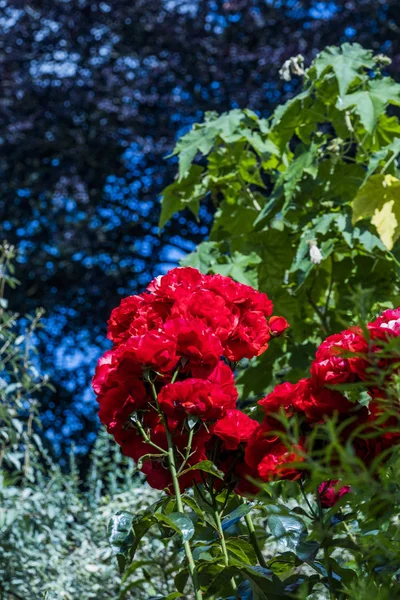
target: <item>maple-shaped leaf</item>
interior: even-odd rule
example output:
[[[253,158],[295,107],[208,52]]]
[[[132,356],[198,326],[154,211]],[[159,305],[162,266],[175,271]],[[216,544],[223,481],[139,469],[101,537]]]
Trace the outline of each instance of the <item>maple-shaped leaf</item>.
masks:
[[[337,106],[340,110],[344,110],[350,107],[354,106],[354,111],[358,114],[363,125],[368,133],[372,134],[379,119],[386,106],[390,104],[400,105],[400,84],[396,83],[391,78],[387,77],[382,79],[374,80],[368,83],[368,88],[346,95],[343,99],[339,98]]]
[[[373,56],[372,51],[364,49],[361,45],[357,44],[344,43],[341,47],[329,46],[317,56],[314,63],[318,78],[322,75],[325,70],[331,69],[335,74],[338,84],[340,96],[343,97],[348,90],[352,82],[360,75],[361,69],[366,68],[372,68],[376,65]]]

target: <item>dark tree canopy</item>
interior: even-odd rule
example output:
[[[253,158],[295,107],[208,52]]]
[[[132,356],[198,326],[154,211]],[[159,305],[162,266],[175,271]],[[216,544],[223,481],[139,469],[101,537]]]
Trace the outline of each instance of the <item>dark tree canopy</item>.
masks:
[[[0,116],[1,164],[1,235],[21,248],[18,276],[23,283],[12,299],[17,309],[23,311],[42,304],[48,312],[46,332],[42,334],[44,368],[51,373],[57,388],[43,419],[53,440],[73,439],[84,446],[97,425],[88,381],[97,356],[105,345],[105,320],[120,297],[143,287],[152,276],[176,264],[180,257],[208,234],[208,219],[205,208],[199,225],[188,215],[175,217],[158,237],[158,193],[170,182],[176,167],[164,160],[177,137],[208,110],[224,111],[233,107],[247,107],[267,115],[277,103],[292,93],[295,84],[279,80],[278,70],[286,58],[301,53],[308,61],[324,46],[354,40],[391,56],[393,77],[400,71],[400,27],[398,2],[371,0],[344,1],[248,0],[221,2],[206,0],[112,0],[32,0],[28,2],[0,0],[2,102]]]

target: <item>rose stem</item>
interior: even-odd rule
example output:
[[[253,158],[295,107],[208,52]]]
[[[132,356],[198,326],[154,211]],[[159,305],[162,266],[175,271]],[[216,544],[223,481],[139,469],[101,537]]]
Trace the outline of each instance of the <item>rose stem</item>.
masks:
[[[168,444],[168,452],[169,466],[172,478],[178,512],[182,513],[184,512],[182,499],[177,474],[175,460],[174,447],[171,435],[167,427],[166,428],[166,432]],[[188,541],[184,541],[183,544],[188,561],[188,565],[195,593],[196,600],[202,600],[202,593],[199,588],[196,570],[194,561],[190,545]]]

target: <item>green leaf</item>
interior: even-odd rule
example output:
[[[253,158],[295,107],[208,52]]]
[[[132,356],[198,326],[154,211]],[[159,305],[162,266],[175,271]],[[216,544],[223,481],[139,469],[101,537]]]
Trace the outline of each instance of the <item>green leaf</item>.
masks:
[[[229,277],[241,283],[254,287],[258,287],[258,282],[257,271],[253,268],[261,262],[261,258],[254,252],[245,255],[235,251],[230,258],[227,258],[227,264],[214,264],[212,268],[213,272]]]
[[[208,473],[220,479],[224,479],[224,473],[218,469],[212,461],[204,460],[200,462],[181,472],[179,476],[181,476],[191,471],[200,470]]]
[[[276,600],[286,598],[282,593],[283,587],[280,581],[270,570],[259,567],[253,567],[238,561],[235,565],[229,566],[225,566],[221,564],[211,563],[206,564],[201,570],[201,580],[206,581],[211,579],[211,583],[205,586],[207,598],[211,597],[215,595],[219,598],[226,598],[232,594],[230,583],[232,579],[237,577],[244,581],[250,581],[253,592],[253,597],[262,600]]]
[[[257,563],[257,557],[253,547],[249,542],[242,538],[229,538],[226,542],[227,551],[242,562],[251,565]]]
[[[278,541],[284,541],[289,548],[295,549],[300,540],[301,534],[306,531],[306,527],[303,521],[297,517],[293,516],[273,514],[268,517],[267,523],[272,534]]]
[[[284,214],[289,206],[289,205],[297,190],[298,185],[304,176],[307,174],[311,175],[314,180],[317,176],[318,170],[317,156],[318,148],[318,144],[312,144],[310,147],[300,146],[296,158],[292,160],[287,169],[278,180],[277,185],[283,184],[284,194],[286,200],[282,210]]]
[[[198,152],[204,154],[208,154],[212,147],[213,147],[218,130],[213,123],[207,123],[196,126],[179,140],[172,155],[179,154],[179,181],[182,181],[187,175],[192,163]]]
[[[240,157],[239,168],[239,173],[243,180],[248,183],[254,184],[260,187],[265,187],[260,174],[260,166],[258,161],[254,153],[249,150],[244,150]]]
[[[250,233],[253,229],[253,224],[257,213],[254,207],[242,206],[237,204],[231,205],[224,200],[220,205],[214,217],[214,221],[210,239],[217,241],[222,241],[226,238],[227,234],[234,236],[243,236]]]
[[[257,132],[251,132],[247,130],[243,133],[245,138],[256,152],[261,156],[268,154],[279,155],[279,150],[275,144],[270,139],[266,139]],[[262,121],[260,118],[259,125]]]
[[[206,182],[201,179],[203,171],[202,167],[192,165],[185,176],[181,181],[173,183],[165,188],[162,195],[161,213],[159,221],[159,229],[161,230],[173,215],[188,206],[196,217],[197,216],[199,207],[199,202],[207,192],[207,187]]]
[[[122,574],[127,563],[131,558],[131,549],[135,539],[135,537],[132,524],[133,524],[134,517],[131,513],[124,511],[118,511],[110,520],[107,527],[108,540],[112,550],[112,552],[117,558],[119,569]]]
[[[219,244],[216,242],[203,242],[198,245],[195,251],[189,254],[179,262],[183,266],[190,266],[200,271],[201,273],[206,274],[210,272],[213,266],[217,263],[217,259],[221,256],[219,249]]]
[[[339,91],[341,98],[345,95],[351,84],[360,74],[364,68],[371,69],[375,66],[372,51],[366,50],[360,45],[356,43],[354,44],[346,43],[339,47],[333,46],[325,48],[315,59],[314,63],[318,78],[329,70],[333,71],[338,83]]]
[[[354,228],[353,239],[358,240],[360,244],[364,247],[367,252],[372,252],[376,248],[383,251],[386,251],[386,248],[383,244],[380,238],[369,230],[365,225],[361,224]]]
[[[182,536],[183,541],[189,541],[193,536],[195,531],[193,523],[190,518],[186,515],[182,513],[178,512],[174,512],[167,515],[162,513],[155,513],[155,518],[159,521],[163,523],[178,533]]]
[[[134,540],[134,534],[132,526],[134,516],[130,513],[125,511],[118,511],[110,520],[107,527],[108,540],[114,555],[121,554],[125,555],[132,544]]]
[[[293,121],[292,116],[299,118],[304,108],[304,101],[309,99],[313,88],[309,87],[293,98],[288,100],[285,104],[277,106],[273,114],[271,126],[273,130],[282,125],[283,120],[287,121],[287,126],[290,132],[293,132]]]
[[[248,503],[246,504],[241,504],[222,520],[222,528],[224,531],[231,527],[246,515],[253,509],[253,505]]]
[[[283,586],[280,580],[268,569],[260,567],[245,566],[240,569],[240,573],[247,578],[250,582],[253,593],[253,600],[275,600],[287,598],[283,593]]]
[[[189,578],[189,570],[188,568],[184,568],[179,571],[176,575],[174,581],[177,588],[179,592],[183,593]]]
[[[215,594],[219,598],[223,597],[227,598],[230,591],[231,593],[230,585],[232,578],[237,574],[237,570],[235,566],[225,566],[221,564],[216,564],[210,563],[206,569],[202,569],[201,576],[201,580],[206,583],[202,585],[206,590],[207,598],[213,597]]]
[[[296,516],[292,515],[273,514],[268,517],[267,522],[271,532],[277,540],[282,542],[289,548],[293,550],[300,561],[305,562],[314,559],[320,545],[314,541],[306,541],[307,529],[303,521]]]
[[[141,514],[134,517],[132,523],[134,534],[134,541],[131,548],[130,552],[130,556],[131,560],[132,560],[142,538],[147,532],[156,522],[154,517],[153,510],[151,510],[145,513]],[[155,503],[154,510],[160,503]]]
[[[281,575],[301,564],[301,561],[297,557],[295,553],[289,551],[281,553],[275,555],[272,559],[268,561],[267,565],[269,569],[271,569],[273,573],[277,575]]]
[[[174,592],[166,596],[159,596],[161,595],[153,596],[149,597],[148,600],[175,600],[175,599],[183,597],[181,592]]]
[[[136,560],[131,563],[124,572],[123,575],[122,579],[122,583],[126,582],[127,579],[139,569],[144,566],[147,566],[155,563],[151,560]]]
[[[390,250],[400,235],[400,180],[390,175],[373,175],[360,190],[352,204],[353,214],[353,223],[364,218],[371,218],[371,222],[376,228],[381,240],[386,247]]]
[[[191,510],[201,518],[203,518],[203,513],[201,509],[197,503],[191,496],[183,495],[182,497],[183,503],[187,505]]]
[[[262,260],[261,267],[259,274],[259,287],[260,291],[265,291],[276,302],[276,295],[282,292],[286,271],[290,266],[293,255],[291,238],[288,235],[287,230],[281,231],[274,229],[269,229],[260,233],[253,241]]]
[[[332,569],[332,573],[334,581],[339,582],[343,581],[347,584],[351,583],[357,576],[356,572],[351,569],[347,568],[343,568],[337,561],[330,557],[329,562]],[[325,566],[319,561],[314,561],[312,564],[316,571],[320,573],[328,582],[328,573]]]
[[[354,106],[354,111],[359,115],[361,122],[368,133],[372,134],[379,119],[387,104],[395,104],[400,105],[400,84],[398,84],[391,79],[387,77],[383,79],[373,80],[369,82],[368,89],[354,92],[345,96],[343,99],[339,99],[337,106],[340,110],[344,110]]]
[[[396,157],[400,154],[400,136],[388,145],[384,147],[380,150],[371,155],[368,165],[367,173],[364,182],[370,177],[370,176],[378,167],[383,161],[388,162],[393,162]]]

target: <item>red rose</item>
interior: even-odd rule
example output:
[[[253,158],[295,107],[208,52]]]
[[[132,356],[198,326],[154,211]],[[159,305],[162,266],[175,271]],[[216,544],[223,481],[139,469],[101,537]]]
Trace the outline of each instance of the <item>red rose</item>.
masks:
[[[119,346],[116,352],[122,361],[125,358],[130,358],[146,368],[150,368],[161,373],[167,373],[174,369],[179,359],[177,355],[177,344],[176,340],[172,335],[168,335],[164,330],[150,331],[141,336],[130,337],[123,345]]]
[[[136,429],[130,428],[129,429],[121,430],[114,433],[116,441],[121,447],[123,454],[131,458],[137,463],[140,459],[140,458],[147,454],[154,454],[154,447],[144,441],[140,433]]]
[[[158,397],[158,401],[162,410],[167,416],[179,419],[184,419],[187,414],[197,416],[204,420],[212,420],[217,419],[223,416],[228,408],[232,408],[236,406],[237,392],[234,385],[233,375],[228,366],[222,365],[227,368],[222,371],[225,375],[226,379],[223,386],[214,384],[212,381],[192,378],[166,385],[161,390]]]
[[[278,412],[283,408],[287,416],[289,417],[299,410],[297,403],[299,399],[303,398],[305,390],[308,385],[308,379],[303,379],[296,383],[286,382],[275,386],[274,390],[261,400],[258,403],[263,409],[267,416]]]
[[[356,381],[360,379],[365,379],[365,372],[368,365],[366,359],[362,355],[367,353],[368,349],[368,345],[362,334],[361,330],[345,330],[340,333],[329,336],[319,347],[316,353],[316,357],[311,366],[311,372],[312,378],[317,386],[331,385]],[[354,357],[350,355],[354,352]]]
[[[301,473],[298,468],[293,467],[288,463],[303,461],[300,451],[301,447],[294,447],[289,450],[285,445],[280,442],[278,437],[271,437],[262,423],[254,433],[249,440],[245,452],[245,461],[249,468],[257,471],[258,475],[263,481],[267,481],[276,478],[293,480],[299,477]]]
[[[223,361],[219,361],[213,371],[208,375],[207,380],[219,387],[222,392],[228,397],[232,399],[237,400],[238,394],[237,390],[235,386],[234,376],[232,370]]]
[[[252,358],[261,354],[267,349],[270,336],[268,324],[263,314],[259,311],[246,311],[242,317],[235,331],[225,345],[225,354],[228,359],[234,361],[238,361],[244,358]]]
[[[306,379],[301,381],[303,387],[302,392],[296,399],[295,403],[298,410],[303,412],[309,421],[321,421],[327,417],[331,417],[335,414],[346,415],[351,415],[354,411],[359,409],[359,405],[356,405],[347,400],[345,396],[338,391],[325,388],[316,388],[313,384],[312,379]]]
[[[224,441],[223,447],[227,450],[236,450],[241,443],[246,443],[250,437],[259,426],[258,422],[252,419],[240,410],[232,409],[228,409],[225,417],[216,422],[212,429],[212,433]]]
[[[203,287],[210,290],[214,291],[219,294],[229,302],[240,307],[242,314],[247,310],[260,311],[264,317],[269,317],[272,313],[273,305],[266,294],[259,292],[250,286],[245,285],[234,281],[229,277],[222,276],[217,274],[206,276]]]
[[[92,384],[100,406],[99,415],[101,422],[110,428],[111,424],[116,422],[123,424],[127,419],[131,413],[142,408],[148,403],[149,399],[141,378],[142,372],[141,366],[135,360],[118,360],[118,353],[114,350],[107,352],[100,358]]]
[[[176,303],[172,312],[178,316],[185,318],[200,319],[217,335],[222,342],[225,342],[235,329],[239,321],[240,311],[238,307],[228,301],[220,295],[212,291],[205,289],[198,289],[180,301]]]
[[[137,295],[122,298],[120,305],[112,310],[108,324],[108,328],[107,337],[115,343],[123,341],[129,336],[128,331],[129,327],[139,308],[143,306],[144,302],[142,297]]]
[[[275,443],[270,451],[261,461],[258,466],[258,474],[262,481],[269,481],[275,479],[283,479],[296,480],[301,476],[301,472],[298,467],[294,467],[291,463],[302,461],[304,460],[299,451],[300,449],[296,448],[289,450],[283,443]]]
[[[289,324],[284,317],[278,316],[272,316],[268,322],[269,330],[272,337],[277,337],[283,334],[285,330],[289,327]]]
[[[400,336],[400,306],[399,308],[386,310],[374,321],[368,324],[368,329],[372,339],[379,339],[384,340],[388,338]]]
[[[321,506],[324,508],[330,508],[334,506],[342,496],[350,492],[351,490],[350,486],[344,486],[340,488],[337,488],[338,480],[330,480],[322,483],[318,488],[318,493],[320,498]]]
[[[264,456],[269,455],[270,450],[278,440],[278,436],[270,434],[268,426],[267,428],[264,423],[259,426],[249,438],[245,451],[245,463],[253,470],[257,471],[258,467]]]
[[[95,373],[92,380],[92,387],[95,393],[96,394],[100,394],[107,379],[109,375],[110,371],[116,369],[112,365],[115,355],[115,350],[110,350],[105,352],[103,356],[99,358],[96,368]]]
[[[167,335],[176,340],[178,354],[187,360],[187,365],[194,377],[206,377],[217,364],[222,354],[222,348],[221,343],[217,336],[201,320],[189,320],[178,318],[166,321],[164,328]]]
[[[303,413],[308,421],[321,421],[325,417],[330,417],[337,413],[343,415],[350,414],[360,407],[351,403],[340,392],[326,388],[316,388],[311,379],[303,379],[295,384],[287,382],[276,386],[272,392],[259,402],[267,416],[267,422],[272,430],[274,427],[279,429],[279,425],[273,418],[273,414],[278,413],[282,407],[287,417],[291,417],[296,413]]]
[[[109,427],[113,422],[121,423],[125,423],[130,415],[136,411],[148,405],[150,399],[147,394],[143,381],[130,377],[125,380],[118,380],[118,374],[117,372],[114,382],[106,392],[98,397],[100,408],[98,415],[101,422]]]
[[[189,267],[177,268],[170,270],[165,276],[158,277],[151,282],[147,288],[148,291],[156,295],[173,300],[176,300],[186,296],[202,285],[206,277],[196,269]]]
[[[255,496],[260,490],[258,486],[249,480],[259,480],[259,475],[257,470],[251,469],[244,461],[240,461],[235,467],[236,485],[234,489],[235,493],[241,496]]]
[[[144,302],[137,312],[129,327],[128,332],[129,336],[133,336],[142,335],[148,331],[161,329],[169,316],[171,311],[171,302],[158,298],[147,293],[144,297]]]

